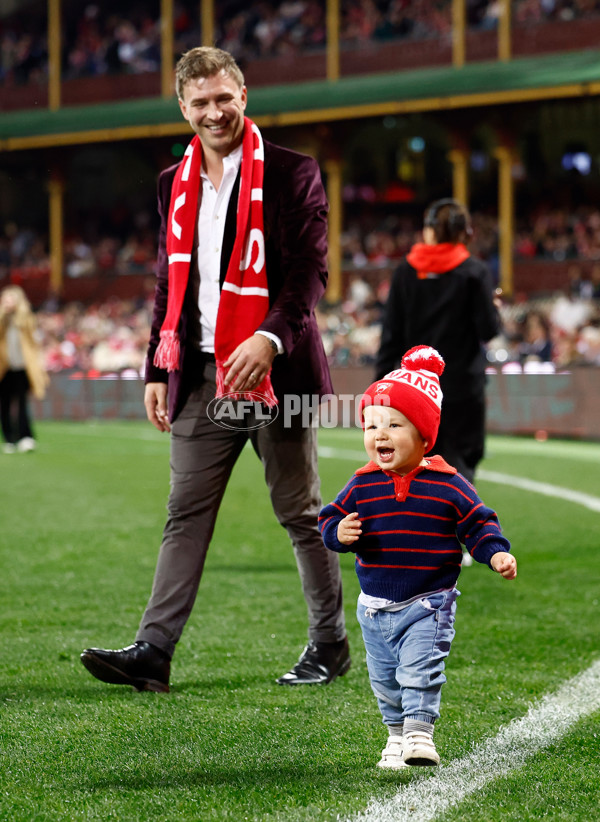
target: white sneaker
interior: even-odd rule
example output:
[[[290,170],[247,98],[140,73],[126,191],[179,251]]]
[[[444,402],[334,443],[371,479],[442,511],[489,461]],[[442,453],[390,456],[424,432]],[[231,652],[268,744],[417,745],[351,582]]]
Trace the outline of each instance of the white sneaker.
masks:
[[[17,442],[17,448],[19,452],[30,452],[35,450],[36,444],[34,439],[30,437],[25,437]]]
[[[3,453],[8,454],[15,453],[17,449],[15,445],[11,443],[5,443],[3,446]]]
[[[400,770],[408,767],[404,760],[403,753],[403,736],[389,736],[386,747],[382,752],[382,758],[377,764],[378,767],[386,769],[395,769]]]
[[[411,766],[437,766],[440,762],[440,758],[435,747],[432,737],[427,734],[416,731],[407,733],[403,737],[403,754],[404,762]]]

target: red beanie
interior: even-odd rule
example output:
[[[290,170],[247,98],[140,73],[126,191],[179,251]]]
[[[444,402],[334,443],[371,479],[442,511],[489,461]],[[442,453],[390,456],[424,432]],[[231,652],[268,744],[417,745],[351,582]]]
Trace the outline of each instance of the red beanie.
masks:
[[[393,371],[371,385],[365,392],[360,403],[360,414],[362,418],[365,407],[375,405],[391,407],[401,412],[413,424],[428,443],[428,449],[432,448],[437,436],[440,419],[442,398],[439,377],[443,372],[445,364],[440,354],[432,347],[421,345],[410,349],[401,360],[401,368]]]

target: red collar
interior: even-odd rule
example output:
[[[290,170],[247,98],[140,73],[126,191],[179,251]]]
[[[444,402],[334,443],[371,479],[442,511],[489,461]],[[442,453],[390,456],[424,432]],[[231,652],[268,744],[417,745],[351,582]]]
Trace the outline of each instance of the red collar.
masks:
[[[421,471],[427,469],[444,473],[453,474],[457,474],[457,469],[451,466],[439,455],[434,455],[426,458],[426,465],[420,465],[407,474],[404,478],[408,477],[413,478]],[[354,472],[358,475],[362,475],[378,471],[380,471],[390,477],[401,476],[392,471],[386,471],[382,469],[373,461],[369,462]]]
[[[443,458],[439,455],[435,455],[426,459],[427,465],[420,465],[404,476],[402,476],[392,471],[386,471],[382,469],[373,461],[371,461],[357,470],[355,475],[363,475],[380,471],[393,480],[395,496],[398,501],[403,501],[406,499],[411,481],[423,470],[431,470],[452,475],[457,473],[457,469],[447,464]]]
[[[430,245],[423,243],[417,243],[411,249],[406,258],[410,265],[415,268],[419,279],[425,279],[433,275],[445,273],[455,268],[467,259],[471,255],[463,244],[441,243],[434,245]]]

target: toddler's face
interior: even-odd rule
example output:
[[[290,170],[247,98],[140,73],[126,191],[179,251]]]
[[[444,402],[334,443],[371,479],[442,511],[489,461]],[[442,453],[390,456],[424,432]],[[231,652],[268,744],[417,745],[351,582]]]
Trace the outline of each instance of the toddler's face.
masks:
[[[393,408],[382,406],[367,406],[364,411],[364,443],[367,454],[380,468],[403,475],[408,473],[421,463],[428,446],[414,425],[399,411]]]

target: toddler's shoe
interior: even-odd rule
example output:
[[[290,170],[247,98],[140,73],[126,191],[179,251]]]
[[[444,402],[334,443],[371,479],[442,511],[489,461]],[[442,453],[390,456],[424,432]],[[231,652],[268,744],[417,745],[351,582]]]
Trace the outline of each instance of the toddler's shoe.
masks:
[[[403,754],[404,762],[410,766],[437,766],[440,762],[440,758],[435,747],[432,737],[425,733],[413,732],[409,732],[403,736]]]
[[[386,747],[382,752],[382,757],[377,766],[384,769],[398,769],[396,770],[406,769],[408,766],[404,760],[403,753],[403,736],[389,736]]]

